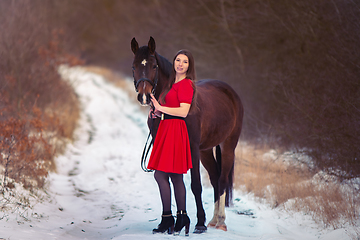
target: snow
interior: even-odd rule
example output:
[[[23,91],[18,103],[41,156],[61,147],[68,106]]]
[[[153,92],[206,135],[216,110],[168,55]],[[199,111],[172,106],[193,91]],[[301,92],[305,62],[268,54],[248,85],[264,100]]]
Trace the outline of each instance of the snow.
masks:
[[[47,197],[27,212],[27,220],[11,213],[1,221],[0,232],[0,239],[115,239],[176,239],[180,238],[168,234],[152,234],[152,229],[160,223],[161,204],[157,186],[152,173],[144,173],[140,167],[140,159],[147,135],[146,115],[139,105],[130,99],[127,92],[112,85],[101,76],[79,67],[69,68],[63,65],[59,71],[64,78],[70,82],[81,100],[82,112],[79,126],[76,131],[76,141],[68,146],[67,151],[56,159],[57,171],[48,176]],[[253,239],[271,240],[276,239],[324,239],[329,240],[352,239],[347,229],[323,229],[312,221],[310,217],[299,213],[291,214],[255,201],[251,194],[245,194],[239,191],[234,191],[234,205],[226,209],[228,232],[209,228],[205,234],[190,234],[191,239],[218,239],[229,240],[238,239],[242,240]],[[196,223],[196,211],[195,202],[190,187],[190,173],[184,176],[187,193],[187,209],[191,222],[190,233],[192,232]],[[213,216],[213,191],[206,183],[203,189],[203,202],[208,221]],[[173,198],[173,212],[177,211]],[[184,230],[179,237],[184,237]],[[208,180],[203,176],[203,182]]]

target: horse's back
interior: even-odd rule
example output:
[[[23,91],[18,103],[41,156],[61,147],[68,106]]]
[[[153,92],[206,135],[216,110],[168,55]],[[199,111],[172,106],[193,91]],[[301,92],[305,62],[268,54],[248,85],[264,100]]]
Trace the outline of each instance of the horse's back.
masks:
[[[204,79],[206,80],[201,80],[196,82],[196,86],[198,91],[202,98],[204,98],[208,101],[213,101],[211,100],[216,101],[218,97],[221,97],[232,102],[232,104],[237,105],[238,108],[242,108],[242,104],[240,98],[233,88],[228,84],[222,81],[218,80],[208,79]],[[208,99],[209,96],[211,99]]]
[[[201,80],[196,82],[197,99],[197,103],[200,111],[208,111],[207,115],[212,113],[214,118],[218,115],[224,114],[224,116],[232,117],[234,121],[235,120],[239,120],[238,117],[242,118],[243,112],[243,107],[240,98],[233,88],[228,84],[222,81],[218,80],[207,79],[205,80]],[[216,110],[216,112],[213,111]]]

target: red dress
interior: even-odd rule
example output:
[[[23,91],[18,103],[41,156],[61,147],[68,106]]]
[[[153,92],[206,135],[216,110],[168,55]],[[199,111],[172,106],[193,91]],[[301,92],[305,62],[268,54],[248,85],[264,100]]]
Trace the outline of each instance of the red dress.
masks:
[[[173,173],[182,174],[187,172],[192,166],[190,146],[187,128],[184,120],[178,119],[167,119],[165,120],[161,120],[157,133],[148,165],[148,169],[157,170],[169,173]],[[192,81],[189,79],[184,79],[174,84],[166,96],[164,106],[169,107],[180,107],[180,103],[187,103],[191,104],[193,95]]]

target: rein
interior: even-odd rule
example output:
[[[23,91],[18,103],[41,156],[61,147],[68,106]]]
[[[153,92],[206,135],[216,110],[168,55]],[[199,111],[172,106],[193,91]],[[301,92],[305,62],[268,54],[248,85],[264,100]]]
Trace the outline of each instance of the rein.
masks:
[[[148,169],[147,166],[146,161],[147,163],[148,155],[149,153],[152,148],[154,140],[151,135],[152,129],[153,131],[154,120],[152,117],[152,121],[151,130],[149,132],[145,145],[143,151],[141,159],[141,167],[144,172],[153,172],[153,170]],[[152,110],[153,112],[154,108],[152,105]],[[150,136],[151,138],[150,144],[149,142]]]
[[[144,172],[152,172],[153,170],[147,168],[147,164],[146,163],[148,155],[149,152],[152,147],[153,143],[153,139],[151,137],[151,141],[149,145],[148,144],[149,139],[151,135],[151,133],[149,132],[144,148],[142,155],[141,162],[141,167]]]

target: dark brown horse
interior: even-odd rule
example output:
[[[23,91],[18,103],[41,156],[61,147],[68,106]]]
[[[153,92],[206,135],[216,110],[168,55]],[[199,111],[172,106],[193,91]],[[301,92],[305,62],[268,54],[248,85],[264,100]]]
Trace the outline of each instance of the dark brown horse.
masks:
[[[202,191],[200,172],[200,160],[207,171],[209,175],[211,183],[214,189],[214,196],[215,202],[214,215],[208,226],[217,228],[227,230],[225,222],[225,205],[228,206],[231,200],[233,182],[234,166],[234,151],[237,145],[241,131],[244,110],[240,99],[236,92],[226,83],[216,80],[202,80],[196,82],[196,103],[191,103],[197,105],[198,109],[190,112],[185,120],[188,128],[193,166],[191,170],[191,188],[195,198],[197,209],[197,215],[198,221],[195,227],[194,233],[201,233],[206,231],[205,220],[205,212],[203,208],[201,195]],[[169,80],[169,75],[172,68],[172,63],[160,55],[155,50],[155,41],[151,36],[148,45],[140,47],[134,37],[131,42],[131,49],[135,55],[132,67],[135,87],[138,94],[138,101],[143,105],[150,105],[150,93],[153,92],[157,100]],[[155,121],[148,119],[149,128],[152,130],[151,134],[155,137],[160,120],[156,117]],[[216,146],[216,158],[214,157],[213,150]]]

